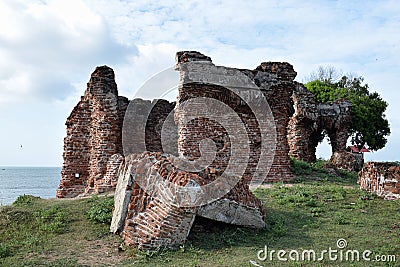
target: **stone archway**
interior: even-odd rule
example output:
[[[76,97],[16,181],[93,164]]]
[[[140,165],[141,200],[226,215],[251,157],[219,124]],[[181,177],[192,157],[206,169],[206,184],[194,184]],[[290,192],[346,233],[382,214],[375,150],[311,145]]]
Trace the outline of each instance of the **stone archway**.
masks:
[[[346,143],[349,136],[349,130],[351,123],[351,102],[345,99],[338,100],[330,104],[326,103],[316,103],[314,96],[302,83],[296,83],[292,98],[293,98],[295,112],[289,121],[288,130],[288,141],[290,149],[290,156],[308,162],[316,162],[316,149],[319,143],[323,140],[325,135],[329,137],[332,150],[331,162],[333,158],[343,158],[343,155],[347,155],[346,148]]]

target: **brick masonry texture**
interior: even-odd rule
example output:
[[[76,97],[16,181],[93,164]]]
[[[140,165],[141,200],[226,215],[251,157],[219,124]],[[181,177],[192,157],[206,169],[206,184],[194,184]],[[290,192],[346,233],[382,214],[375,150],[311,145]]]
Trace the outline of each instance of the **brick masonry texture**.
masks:
[[[348,171],[353,171],[357,172],[361,170],[363,166],[364,162],[363,154],[361,153],[354,153],[346,151],[342,151],[340,152],[334,152],[332,155],[330,160],[328,164],[333,166],[327,166],[328,168],[333,167],[337,169],[340,169]]]
[[[125,97],[119,96],[113,70],[106,66],[96,68],[92,75],[84,95],[71,113],[66,122],[67,130],[67,135],[64,140],[64,161],[62,171],[62,177],[57,193],[57,198],[72,197],[87,193],[96,193],[115,188],[115,182],[110,186],[106,183],[113,178],[105,178],[108,162],[114,154],[126,155],[146,151],[163,151],[161,144],[161,127],[168,114],[174,112],[175,104],[164,100],[157,100],[151,101],[139,99],[134,99],[135,104],[133,109],[128,108],[129,101]],[[274,117],[276,128],[276,147],[271,170],[265,178],[268,182],[289,180],[292,176],[290,171],[289,148],[286,137],[287,133],[286,126],[293,111],[291,97],[294,86],[293,78],[297,75],[289,63],[270,62],[261,64],[254,70],[240,70],[257,84],[267,99]],[[251,176],[252,170],[256,165],[259,154],[259,135],[257,122],[248,107],[240,105],[240,99],[232,94],[226,93],[222,87],[197,84],[185,89],[178,98],[178,102],[190,96],[190,91],[200,90],[205,92],[197,94],[208,95],[231,105],[246,123],[247,131],[252,137],[250,163],[246,170],[247,177]],[[122,131],[141,132],[142,129],[122,129],[124,116],[132,112],[149,114],[145,131],[146,146],[135,147],[135,140],[125,140],[134,146],[122,147]],[[169,137],[168,153],[177,155],[179,146],[183,154],[187,156],[181,142],[177,142],[179,132],[172,127],[168,133]],[[207,61],[212,62],[210,58],[197,52],[177,52],[177,63],[188,61]],[[224,133],[221,127],[213,129],[212,122],[196,121],[192,124],[198,128],[209,124],[208,135],[214,131]],[[226,158],[223,154],[217,156],[217,161],[213,164],[218,173],[223,171]],[[229,141],[224,139],[223,135],[217,134],[212,138],[217,144],[229,147]],[[205,135],[205,131],[198,131],[199,140]],[[185,130],[181,126],[181,140]],[[195,153],[196,148],[190,153]],[[192,150],[191,146],[186,150]]]
[[[64,162],[62,170],[62,178],[56,195],[58,198],[69,197],[73,197],[83,193],[96,192],[98,184],[103,183],[105,174],[107,169],[107,163],[111,156],[115,154],[122,154],[121,135],[122,122],[127,100],[126,98],[118,97],[117,86],[115,82],[114,73],[112,69],[106,66],[98,67],[92,74],[84,95],[81,99],[68,118],[66,123],[67,129],[67,135],[64,141]]]
[[[251,179],[260,154],[260,132],[258,123],[254,116],[253,111],[247,106],[242,104],[241,98],[233,92],[221,86],[215,84],[191,82],[191,73],[196,72],[218,76],[215,80],[230,79],[229,75],[237,76],[235,70],[241,72],[249,78],[258,88],[251,93],[246,94],[256,99],[261,93],[265,98],[271,109],[275,126],[276,136],[273,162],[269,173],[261,178],[267,182],[286,181],[292,179],[292,174],[290,168],[289,147],[287,140],[287,127],[290,117],[293,113],[293,103],[291,98],[295,84],[293,81],[296,75],[291,64],[279,62],[263,62],[254,70],[237,69],[215,66],[209,57],[194,51],[177,52],[177,68],[181,74],[181,80],[175,113],[175,120],[178,125],[178,147],[181,155],[193,160],[200,157],[200,152],[197,145],[201,139],[208,138],[212,139],[219,148],[230,147],[230,141],[220,124],[204,120],[194,120],[188,123],[183,123],[185,117],[192,114],[186,114],[180,107],[181,103],[194,98],[205,97],[212,98],[227,105],[234,110],[244,123],[247,133],[250,138],[250,159],[245,174],[247,180]],[[229,159],[229,148],[217,154],[217,160],[211,164],[223,173]],[[197,65],[187,66],[186,62],[203,62],[197,69]],[[229,121],[229,117],[219,119],[223,121]]]
[[[141,153],[145,151],[160,152],[165,152],[177,155],[177,129],[173,119],[173,115],[175,104],[175,102],[168,102],[167,100],[159,99],[154,99],[153,101],[136,98],[131,101],[126,111],[125,118],[126,123],[124,124],[123,131],[124,141],[123,139],[124,154],[127,155],[135,153]],[[167,143],[162,144],[161,137],[164,133],[167,137],[162,140]],[[162,129],[167,123],[169,127]],[[138,140],[145,140],[142,142],[138,142]]]
[[[194,208],[181,208],[175,205],[171,199],[172,195],[168,194],[166,188],[159,192],[162,194],[148,195],[149,188],[160,186],[160,180],[152,179],[154,172],[160,173],[160,179],[170,182],[177,185],[184,186],[190,182],[198,184],[202,184],[202,179],[195,174],[188,173],[177,170],[170,161],[171,155],[153,152],[145,152],[141,154],[133,154],[127,157],[117,188],[117,192],[115,196],[116,208],[117,212],[114,212],[113,219],[110,230],[115,233],[120,233],[124,239],[126,244],[145,249],[156,249],[162,247],[172,247],[184,243],[193,223],[195,216]]]
[[[387,162],[367,162],[358,174],[358,183],[360,186],[360,188],[366,190],[370,192],[375,192],[379,196],[385,199],[390,200],[396,200],[400,199],[400,167],[398,164]]]
[[[206,205],[190,207],[183,207],[176,202],[177,193],[171,185],[178,185],[182,187],[198,188],[207,182],[197,174],[180,170],[176,166],[176,156],[159,152],[145,152],[140,154],[133,154],[127,157],[122,171],[120,175],[115,196],[115,209],[110,229],[113,233],[120,233],[126,244],[140,248],[154,250],[163,247],[175,247],[185,242],[191,228],[196,215],[198,215],[218,221],[240,225],[261,228],[265,226],[265,209],[260,201],[241,183],[223,197]],[[164,184],[165,180],[171,184]],[[155,178],[157,172],[159,177]]]
[[[118,179],[115,210],[110,231],[121,234],[126,244],[147,249],[156,249],[160,247],[171,247],[184,243],[196,215],[223,222],[259,228],[264,227],[265,209],[260,200],[255,197],[248,188],[261,153],[260,149],[261,135],[258,122],[250,107],[245,105],[239,96],[223,86],[214,84],[191,82],[189,77],[194,73],[188,68],[193,67],[201,74],[220,75],[219,79],[235,79],[226,76],[231,72],[235,74],[237,70],[214,66],[209,57],[193,51],[177,53],[177,69],[181,74],[181,81],[174,116],[178,130],[178,155],[192,161],[212,155],[211,161],[205,169],[195,172],[182,171],[176,168],[176,158],[168,154],[145,152],[141,154],[134,154],[126,160]],[[292,176],[290,170],[289,148],[286,137],[289,118],[293,112],[291,98],[294,86],[293,80],[296,74],[289,63],[262,63],[255,71],[239,70],[250,79],[260,88],[246,95],[253,97],[265,97],[270,105],[276,130],[276,146],[270,150],[275,153],[270,173],[265,175],[269,181],[280,181],[289,180]],[[249,141],[250,153],[249,162],[242,177],[237,181],[226,181],[234,187],[221,197],[206,204],[196,205],[186,208],[176,203],[177,193],[169,187],[156,191],[166,180],[182,187],[188,184],[199,186],[214,182],[224,173],[235,156],[240,159],[247,155],[232,155],[232,141],[241,142],[241,140],[230,140],[231,136],[227,129],[235,129],[236,123],[230,114],[217,113],[216,118],[197,116],[196,107],[185,109],[182,105],[193,99],[197,99],[203,97],[212,99],[229,106],[240,119],[240,123],[245,125],[246,134],[250,137]],[[201,141],[208,138],[216,145],[205,148],[218,151],[201,151]],[[198,110],[211,109],[211,113],[220,112],[216,107],[204,106],[198,103]],[[200,62],[204,64],[192,66],[186,66],[185,62]],[[138,103],[136,110],[140,109],[142,103]],[[240,152],[249,153],[245,149]]]
[[[107,66],[97,67],[92,74],[84,95],[75,107],[66,121],[67,135],[64,140],[64,151],[63,155],[64,161],[62,169],[62,177],[56,194],[57,198],[64,198],[75,197],[82,194],[101,193],[115,189],[118,169],[123,161],[123,156],[130,151],[123,151],[122,138],[123,123],[129,102],[126,97],[118,96],[117,87],[113,70]],[[153,102],[135,98],[135,103],[141,103],[140,107],[146,109],[150,114],[149,119],[144,131],[147,142],[141,152],[146,150],[153,151],[161,151],[160,130],[159,126],[173,109],[175,104],[164,100]],[[177,137],[171,136],[171,142],[176,142]],[[126,129],[134,131],[137,129]]]

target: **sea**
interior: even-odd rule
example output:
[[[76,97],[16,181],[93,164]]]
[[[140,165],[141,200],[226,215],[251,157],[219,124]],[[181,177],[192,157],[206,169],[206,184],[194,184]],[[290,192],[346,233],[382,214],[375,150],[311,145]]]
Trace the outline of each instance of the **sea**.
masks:
[[[10,205],[21,195],[31,195],[43,198],[55,198],[57,188],[61,178],[61,167],[0,167],[0,205]]]

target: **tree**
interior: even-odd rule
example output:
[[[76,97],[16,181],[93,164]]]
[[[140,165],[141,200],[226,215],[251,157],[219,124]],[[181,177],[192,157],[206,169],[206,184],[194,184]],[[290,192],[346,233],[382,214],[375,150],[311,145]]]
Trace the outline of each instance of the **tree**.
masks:
[[[317,70],[311,73],[309,77],[305,79],[308,81],[308,82],[318,80],[322,82],[334,82],[338,80],[343,76],[341,71],[338,71],[335,67],[331,66],[325,66],[327,67],[319,66]]]
[[[360,76],[358,77],[353,74],[345,75],[338,79],[335,78],[338,72],[332,67],[326,68],[320,67],[317,74],[312,74],[309,78],[317,78],[304,84],[315,96],[316,102],[329,103],[342,98],[345,98],[351,101],[353,105],[351,112],[352,118],[352,124],[350,130],[352,144],[356,146],[360,149],[366,144],[370,150],[375,151],[384,147],[387,142],[387,138],[390,134],[390,130],[388,121],[385,117],[385,113],[388,103],[383,100],[377,92],[370,93],[368,84],[364,83],[364,78]]]

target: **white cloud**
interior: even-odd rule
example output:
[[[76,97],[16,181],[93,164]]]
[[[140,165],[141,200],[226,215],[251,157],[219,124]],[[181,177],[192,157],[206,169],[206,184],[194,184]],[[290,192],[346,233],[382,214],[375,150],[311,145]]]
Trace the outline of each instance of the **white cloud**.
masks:
[[[105,20],[99,15],[94,13],[82,2],[78,1],[50,1],[49,3],[17,1],[1,1],[0,6],[0,24],[9,26],[0,28],[0,54],[3,59],[0,63],[0,102],[19,101],[29,98],[44,99],[63,99],[74,91],[73,81],[81,80],[84,74],[95,65],[106,64],[116,64],[126,61],[129,56],[137,53],[136,47],[118,44],[112,37]]]
[[[179,49],[176,45],[160,43],[158,44],[138,45],[138,51],[137,55],[130,57],[126,64],[120,64],[114,68],[116,75],[116,81],[118,85],[120,95],[123,95],[129,98],[133,98],[138,89],[149,79],[153,76],[167,68],[173,67],[175,63],[174,55]],[[179,80],[179,76],[177,75],[177,83]]]

